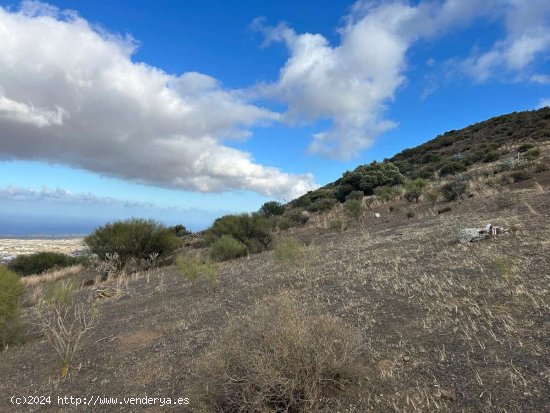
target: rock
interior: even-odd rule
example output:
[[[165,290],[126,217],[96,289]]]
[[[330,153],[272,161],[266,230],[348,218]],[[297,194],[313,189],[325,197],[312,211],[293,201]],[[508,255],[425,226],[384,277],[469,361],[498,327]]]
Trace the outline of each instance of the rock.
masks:
[[[380,213],[375,213],[374,215],[376,218],[380,218],[381,217]]]
[[[438,215],[448,212],[449,212],[453,209],[450,207],[445,207],[447,208],[438,209],[438,212],[437,210]]]
[[[459,231],[458,238],[460,243],[474,242],[482,240],[490,236],[487,232],[482,232],[485,230],[482,228],[465,228],[460,230]]]

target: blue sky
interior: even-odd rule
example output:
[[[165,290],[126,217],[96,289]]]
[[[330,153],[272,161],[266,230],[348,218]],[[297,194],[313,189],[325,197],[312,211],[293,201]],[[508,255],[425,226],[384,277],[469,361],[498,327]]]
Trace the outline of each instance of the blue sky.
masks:
[[[272,199],[285,200],[338,178],[343,172],[359,164],[382,159],[447,131],[508,112],[534,109],[550,103],[550,3],[540,0],[462,0],[418,1],[300,2],[195,0],[171,1],[16,2],[0,0],[0,234],[28,232],[28,221],[40,233],[40,222],[66,222],[58,232],[86,231],[106,221],[133,216],[151,217],[169,224],[182,223],[195,230],[206,227],[216,217],[226,213],[256,210],[264,202]],[[55,232],[50,224],[41,230]]]

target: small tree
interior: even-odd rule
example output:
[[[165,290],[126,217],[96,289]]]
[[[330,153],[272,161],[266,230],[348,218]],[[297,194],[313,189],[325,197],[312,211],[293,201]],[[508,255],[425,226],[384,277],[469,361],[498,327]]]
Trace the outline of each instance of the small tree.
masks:
[[[426,187],[427,183],[424,179],[419,178],[405,183],[405,198],[410,202],[418,202],[418,200],[422,194],[425,187]]]
[[[282,215],[285,211],[285,206],[278,202],[274,201],[270,201],[263,204],[259,211],[260,213],[261,214],[267,217],[276,216]]]
[[[157,254],[159,259],[165,257],[174,251],[180,243],[177,237],[172,230],[153,220],[133,218],[125,221],[118,221],[98,228],[90,235],[85,238],[85,242],[90,249],[92,253],[97,254],[102,261],[106,260],[109,254],[116,254],[120,264],[120,269],[132,258],[139,261],[144,260],[148,260],[152,255]]]

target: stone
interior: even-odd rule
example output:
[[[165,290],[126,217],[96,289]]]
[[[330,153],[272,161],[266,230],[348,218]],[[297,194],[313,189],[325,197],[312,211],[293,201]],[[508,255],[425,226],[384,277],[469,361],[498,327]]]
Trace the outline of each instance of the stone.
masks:
[[[486,231],[485,233],[483,228],[466,228],[459,230],[458,238],[460,243],[474,242],[482,240],[490,236]]]
[[[380,213],[375,213],[374,215],[376,218],[380,218],[381,217]]]

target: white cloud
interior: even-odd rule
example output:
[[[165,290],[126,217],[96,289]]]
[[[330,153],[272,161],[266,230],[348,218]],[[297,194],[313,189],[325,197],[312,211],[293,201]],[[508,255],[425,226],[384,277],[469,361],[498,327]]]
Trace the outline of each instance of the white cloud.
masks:
[[[536,59],[547,54],[550,50],[550,3],[546,0],[501,0],[499,5],[505,21],[506,37],[498,40],[486,51],[476,51],[468,58],[463,61],[461,65],[463,71],[477,82],[484,82],[494,77],[508,78],[521,81],[528,80],[537,83],[548,83],[548,76],[539,74],[532,74],[530,69]]]
[[[153,208],[157,206],[153,203],[124,200],[107,197],[99,197],[91,193],[75,193],[64,189],[58,188],[53,189],[45,186],[38,190],[29,188],[25,188],[12,186],[0,188],[0,200],[28,202],[48,201],[67,204],[104,205],[112,205],[121,206],[127,208]]]
[[[157,68],[132,61],[132,54],[136,47],[134,40],[96,30],[74,12],[62,12],[51,6],[35,2],[27,2],[16,12],[0,8],[0,159],[32,159],[64,164],[146,184],[208,192],[245,189],[271,196],[296,196],[314,187],[313,177],[309,175],[294,175],[255,163],[250,154],[223,145],[223,139],[248,136],[251,126],[270,123],[279,119],[279,114],[247,102],[238,91],[224,89],[217,80],[199,73],[185,73],[180,76],[170,75]]]
[[[292,122],[328,119],[333,123],[330,129],[315,134],[309,148],[310,152],[342,159],[348,159],[371,145],[376,136],[395,126],[394,122],[385,117],[386,106],[393,100],[398,89],[406,82],[407,53],[416,40],[430,38],[452,27],[468,24],[476,17],[489,13],[497,0],[489,0],[481,4],[476,0],[449,0],[442,2],[427,1],[412,5],[400,1],[386,2],[360,1],[355,4],[339,32],[341,42],[333,47],[323,35],[309,33],[299,34],[285,24],[267,28],[261,19],[252,24],[266,35],[266,44],[278,41],[285,43],[291,55],[280,72],[278,81],[259,88],[261,95],[278,99],[288,104],[285,121]]]
[[[537,107],[537,109],[545,108],[546,107],[550,107],[550,98],[543,98],[539,100]]]

